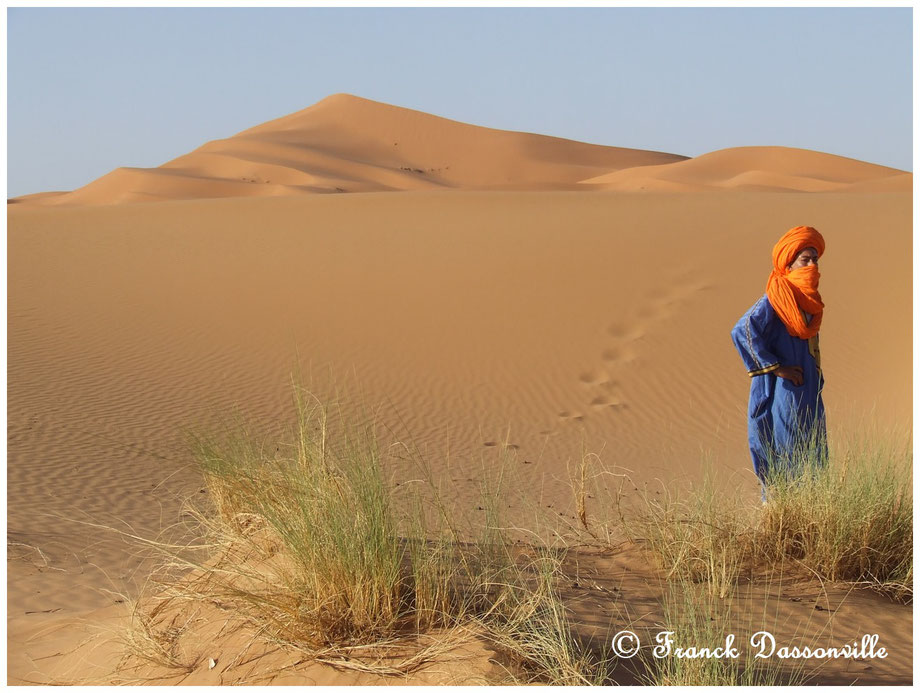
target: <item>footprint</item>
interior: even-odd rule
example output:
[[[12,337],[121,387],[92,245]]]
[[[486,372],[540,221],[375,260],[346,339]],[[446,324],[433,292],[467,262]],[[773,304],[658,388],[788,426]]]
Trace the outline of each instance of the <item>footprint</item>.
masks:
[[[614,323],[609,325],[607,329],[607,333],[611,336],[619,339],[624,338],[628,331],[627,327],[620,323]]]
[[[487,441],[482,444],[486,447],[496,447],[500,446],[506,449],[518,450],[520,447],[519,445],[511,443],[504,443],[493,441]]]
[[[579,376],[579,380],[586,385],[601,385],[609,382],[609,376],[604,370],[590,370],[582,372]]]
[[[616,398],[608,396],[597,396],[589,404],[597,409],[609,408],[618,409],[627,407],[626,403]]]
[[[669,294],[660,298],[651,301],[651,305],[655,308],[672,307],[681,302],[681,296],[676,293],[669,293]]]
[[[629,324],[617,323],[611,324],[607,329],[607,333],[618,340],[625,341],[633,341],[639,339],[645,335],[645,327],[641,322]]]
[[[559,418],[565,422],[576,421],[584,421],[584,416],[579,413],[571,413],[567,411],[559,412]]]
[[[701,280],[693,280],[693,273],[688,271],[680,275],[680,281],[672,285],[665,290],[659,290],[648,294],[648,313],[654,322],[658,322],[670,319],[678,308],[695,297],[697,293],[715,288],[712,284]]]
[[[668,303],[682,302],[690,299],[698,292],[711,290],[715,287],[710,283],[706,281],[697,279],[694,281],[692,272],[686,272],[681,276],[680,281],[672,285],[669,289],[662,297]]]
[[[635,355],[627,349],[615,347],[605,349],[600,356],[604,361],[612,363],[626,363],[634,360]]]

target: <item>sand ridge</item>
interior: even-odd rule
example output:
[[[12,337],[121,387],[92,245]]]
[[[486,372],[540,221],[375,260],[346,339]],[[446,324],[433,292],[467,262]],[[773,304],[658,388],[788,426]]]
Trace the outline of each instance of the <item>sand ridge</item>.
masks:
[[[497,130],[470,125],[345,94],[336,94],[296,113],[253,127],[226,139],[210,141],[194,151],[155,168],[120,168],[75,191],[55,196],[19,198],[22,204],[98,204],[207,197],[274,196],[317,193],[462,189],[491,189],[514,188],[553,189],[575,186],[580,180],[624,167],[665,163],[685,158],[678,155],[588,144],[546,136]]]
[[[335,94],[301,111],[252,127],[228,138],[210,141],[192,152],[153,168],[119,168],[72,192],[38,193],[9,200],[18,205],[91,205],[203,198],[283,196],[323,193],[442,190],[592,190],[697,192],[724,189],[757,191],[816,192],[855,190],[904,192],[911,189],[912,174],[825,153],[785,147],[741,147],[713,152],[689,159],[683,155],[589,144],[553,137],[481,127],[346,94]]]
[[[878,191],[905,192],[912,190],[912,176],[900,170],[810,150],[771,146],[724,149],[675,163],[637,167],[612,172],[581,182],[605,190],[637,191],[642,190],[680,191],[699,191],[725,189],[755,191],[798,192],[816,192],[870,190]]]

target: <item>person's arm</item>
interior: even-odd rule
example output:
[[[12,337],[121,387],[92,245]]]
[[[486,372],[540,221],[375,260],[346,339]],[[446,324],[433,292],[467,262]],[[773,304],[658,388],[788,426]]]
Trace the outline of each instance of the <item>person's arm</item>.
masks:
[[[790,380],[795,386],[800,386],[804,383],[803,368],[800,366],[781,366],[773,371],[775,375]]]
[[[748,311],[741,318],[731,331],[732,339],[742,359],[750,377],[772,373],[784,377],[789,377],[788,368],[783,366],[777,356],[771,351],[768,340],[772,315],[772,309],[764,296]]]

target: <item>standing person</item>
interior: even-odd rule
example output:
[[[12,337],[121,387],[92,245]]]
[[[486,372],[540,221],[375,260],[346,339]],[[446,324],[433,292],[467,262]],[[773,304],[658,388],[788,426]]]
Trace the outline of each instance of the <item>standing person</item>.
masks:
[[[824,307],[818,288],[819,276],[818,261],[825,251],[825,242],[821,234],[812,227],[798,226],[785,233],[772,250],[773,270],[767,282],[766,293],[739,320],[732,330],[732,338],[751,379],[748,418],[748,436],[755,472],[765,488],[771,474],[795,472],[797,454],[807,449],[823,458],[826,441],[825,414],[821,394],[823,385],[818,338]]]

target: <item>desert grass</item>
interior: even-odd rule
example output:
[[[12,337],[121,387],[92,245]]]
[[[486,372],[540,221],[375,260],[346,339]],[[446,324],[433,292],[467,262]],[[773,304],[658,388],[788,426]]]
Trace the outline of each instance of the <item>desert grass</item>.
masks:
[[[189,627],[176,621],[177,615],[204,604],[232,613],[261,638],[301,652],[310,659],[343,668],[386,675],[407,675],[472,637],[487,640],[506,657],[510,679],[519,682],[582,684],[606,680],[606,662],[593,657],[574,637],[557,586],[566,552],[507,522],[502,512],[510,493],[507,465],[497,464],[483,476],[480,498],[481,520],[476,526],[458,520],[445,496],[411,446],[396,442],[383,450],[373,417],[344,415],[342,406],[326,404],[301,387],[295,387],[296,422],[281,440],[261,438],[240,425],[216,435],[193,435],[192,448],[209,490],[209,507],[188,509],[202,540],[185,552],[172,551],[156,587],[143,596],[129,643],[134,655],[165,668],[185,670],[200,665],[199,658],[183,655],[176,642]],[[385,457],[394,449],[416,460],[418,473],[408,482],[396,484],[386,474]]]
[[[909,446],[851,443],[835,452],[803,448],[794,473],[769,479],[766,504],[721,490],[711,469],[689,494],[666,487],[643,493],[637,506],[624,511],[622,503],[629,470],[602,468],[600,456],[584,451],[570,472],[574,515],[563,531],[532,528],[511,524],[503,512],[514,489],[525,488],[504,459],[482,469],[478,523],[470,523],[450,504],[450,490],[436,482],[422,455],[409,443],[382,444],[373,416],[346,414],[343,406],[324,403],[303,388],[295,387],[296,419],[284,437],[266,438],[239,424],[216,435],[193,436],[193,451],[209,491],[207,507],[191,509],[201,540],[188,553],[174,552],[155,593],[144,598],[153,610],[136,609],[133,654],[177,671],[201,665],[177,644],[192,629],[175,606],[207,604],[234,615],[261,639],[339,668],[401,677],[418,670],[470,639],[483,639],[502,654],[509,682],[578,685],[611,683],[616,662],[609,651],[591,651],[576,635],[558,589],[567,550],[580,541],[610,546],[625,539],[643,542],[657,558],[666,586],[664,627],[675,632],[675,646],[716,647],[724,643],[732,600],[741,578],[799,569],[829,580],[868,586],[904,599],[912,595],[912,542]],[[762,664],[712,658],[666,659],[646,664],[647,684],[770,684],[797,680],[800,674]],[[390,475],[387,459],[394,455],[414,464],[414,477],[397,484]]]
[[[725,656],[718,650],[726,648],[726,634],[733,632],[724,601],[713,598],[712,593],[685,579],[676,579],[670,585],[663,600],[664,621],[654,644],[650,644],[644,658],[646,669],[646,684],[662,686],[706,685],[774,685],[776,675],[772,672],[759,680],[755,673],[748,673],[741,660]],[[743,643],[733,643],[738,649],[743,649]]]
[[[490,639],[499,650],[506,654],[515,668],[509,672],[511,680],[516,683],[580,686],[591,685],[608,685],[612,682],[616,661],[608,649],[598,653],[574,635],[564,604],[556,591],[560,576],[558,560],[562,557],[548,555],[534,566],[537,579],[524,599],[518,601],[513,611],[501,615],[497,622],[481,624],[491,632]]]
[[[793,464],[796,474],[774,473],[768,479],[765,503],[759,518],[757,539],[758,549],[765,560],[774,561],[784,557],[795,561],[825,580],[863,585],[902,600],[912,598],[913,559],[912,454],[910,436],[887,433],[866,438],[853,436],[828,460],[820,447],[810,443],[799,450]]]
[[[705,584],[711,593],[720,598],[729,596],[742,574],[753,572],[756,548],[757,516],[753,505],[740,495],[720,492],[714,481],[714,471],[707,467],[701,485],[684,494],[663,484],[658,494],[644,492],[643,497],[644,507],[629,525],[634,535],[640,537],[657,558],[665,573],[665,579]]]
[[[628,514],[624,507],[626,490],[632,487],[631,470],[618,466],[610,467],[605,464],[601,452],[589,452],[583,440],[580,453],[574,462],[569,459],[566,463],[567,476],[574,506],[574,523],[561,517],[559,534],[567,545],[583,543],[605,546],[611,546],[630,540],[630,535],[626,529],[629,525]]]
[[[769,606],[772,601],[768,596],[763,597],[763,611],[749,610],[739,620],[739,613],[732,608],[733,597],[720,597],[704,585],[682,576],[668,582],[663,601],[664,618],[655,643],[649,646],[642,659],[644,670],[643,682],[650,685],[761,686],[784,685],[802,685],[809,681],[810,676],[804,661],[783,662],[769,658],[761,659],[752,656],[748,635],[764,629],[777,633],[777,618],[770,619]],[[814,645],[822,633],[808,639]]]
[[[807,572],[823,580],[867,587],[905,601],[912,598],[912,459],[910,435],[872,431],[853,434],[829,451],[818,435],[799,444],[791,455],[775,460],[764,486],[764,502],[718,487],[711,467],[705,473],[701,484],[684,493],[663,485],[657,494],[644,492],[638,513],[623,521],[630,535],[650,548],[668,578],[706,584],[711,592],[722,599],[728,596],[741,578],[775,570],[777,564]]]

